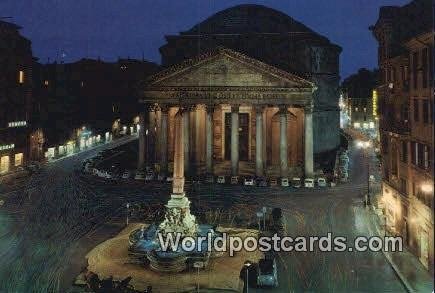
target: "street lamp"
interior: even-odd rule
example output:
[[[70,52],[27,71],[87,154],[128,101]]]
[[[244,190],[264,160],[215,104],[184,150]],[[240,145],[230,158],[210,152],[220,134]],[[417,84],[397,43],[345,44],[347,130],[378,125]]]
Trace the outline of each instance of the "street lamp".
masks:
[[[421,191],[428,194],[433,192],[433,184],[429,183],[423,183],[421,186]]]
[[[257,212],[256,215],[257,215],[258,223],[258,230],[261,231],[261,220],[263,216],[263,212]]]
[[[126,226],[130,225],[129,224],[129,211],[130,205],[128,202],[126,205],[127,211],[126,222]]]
[[[367,164],[367,193],[365,199],[366,206],[371,205],[370,198],[370,160],[368,154],[368,150],[372,145],[370,141],[357,141],[356,143],[358,148],[363,149],[364,154]]]
[[[249,283],[249,268],[252,264],[248,261],[246,263],[245,261],[244,267],[246,271],[246,293],[248,293]]]

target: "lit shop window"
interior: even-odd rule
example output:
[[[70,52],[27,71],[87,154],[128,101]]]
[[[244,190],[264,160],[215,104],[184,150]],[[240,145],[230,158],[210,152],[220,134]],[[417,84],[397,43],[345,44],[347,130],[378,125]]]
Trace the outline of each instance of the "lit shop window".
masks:
[[[24,83],[25,76],[24,75],[24,71],[20,70],[22,71],[19,71],[19,83],[22,84]]]
[[[2,156],[0,159],[0,174],[5,173],[9,171],[9,156]]]
[[[16,146],[13,144],[10,144],[6,145],[0,145],[0,151],[3,150],[7,150],[12,149]]]
[[[368,123],[363,123],[363,127],[364,129],[368,129],[369,126]]]
[[[49,85],[49,81],[47,80],[45,80],[44,83],[45,86],[48,86]]]
[[[355,122],[354,124],[354,128],[358,129],[362,126],[361,125],[359,122]]]
[[[13,127],[23,127],[27,125],[27,122],[25,121],[13,121],[15,122],[10,122],[8,123],[8,127],[12,128]]]
[[[369,122],[369,127],[370,129],[374,129],[375,127],[375,126],[374,122]]]
[[[19,154],[15,154],[15,160],[14,162],[15,166],[21,166],[23,163],[23,153],[17,153]]]

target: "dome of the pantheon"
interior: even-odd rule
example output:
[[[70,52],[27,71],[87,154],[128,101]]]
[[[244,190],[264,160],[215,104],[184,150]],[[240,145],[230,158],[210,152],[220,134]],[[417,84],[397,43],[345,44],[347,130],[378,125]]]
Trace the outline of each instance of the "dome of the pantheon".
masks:
[[[236,34],[259,33],[284,33],[288,32],[295,33],[305,33],[317,34],[313,31],[301,23],[295,20],[286,14],[276,10],[262,5],[245,4],[229,8],[216,13],[200,23],[195,25],[189,30],[180,33],[183,34]]]

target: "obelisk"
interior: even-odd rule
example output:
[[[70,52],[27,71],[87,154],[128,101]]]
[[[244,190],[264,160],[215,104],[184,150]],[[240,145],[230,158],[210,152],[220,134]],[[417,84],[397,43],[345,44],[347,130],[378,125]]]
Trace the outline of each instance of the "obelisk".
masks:
[[[182,233],[182,236],[195,236],[197,232],[197,225],[195,217],[190,214],[190,202],[185,195],[184,188],[184,141],[183,118],[183,111],[180,107],[180,109],[175,116],[174,142],[174,157],[173,178],[173,182],[171,198],[166,206],[165,220],[159,225],[159,231],[165,234],[170,233],[175,233],[177,232]]]

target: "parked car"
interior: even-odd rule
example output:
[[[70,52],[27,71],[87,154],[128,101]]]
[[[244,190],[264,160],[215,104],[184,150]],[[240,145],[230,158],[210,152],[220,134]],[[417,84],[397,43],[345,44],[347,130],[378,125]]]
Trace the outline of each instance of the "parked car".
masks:
[[[289,182],[288,178],[281,178],[281,186],[283,187],[287,187],[289,186]]]
[[[217,179],[217,183],[220,184],[224,184],[225,182],[225,176],[218,176]]]
[[[150,181],[154,180],[154,171],[153,173],[150,169],[149,171],[147,171],[145,178],[146,181]]]
[[[265,178],[263,177],[258,177],[256,180],[256,184],[261,187],[267,187],[267,182]]]
[[[276,259],[274,258],[270,258],[272,259],[262,259],[259,261],[258,268],[257,281],[257,285],[261,287],[278,287],[278,277]]]
[[[135,177],[136,180],[144,180],[145,176],[145,172],[141,171],[137,171]]]
[[[113,178],[112,174],[111,174],[105,170],[98,170],[97,172],[97,176],[103,178],[107,179],[111,179]]]
[[[277,179],[275,178],[271,178],[269,182],[269,185],[272,186],[277,186],[278,184]]]
[[[233,184],[238,184],[239,182],[239,176],[231,176],[231,180],[230,183]]]
[[[314,179],[312,178],[305,178],[304,183],[304,187],[309,188],[314,188]]]
[[[131,178],[132,174],[132,172],[128,170],[125,170],[122,175],[123,180],[124,179],[128,179]]]
[[[302,183],[301,184],[301,179],[298,177],[293,177],[292,180],[292,186],[295,188],[300,188]]]
[[[317,180],[317,185],[320,187],[325,187],[327,186],[327,182],[325,178],[321,177],[320,176]]]
[[[254,186],[254,179],[251,177],[247,177],[245,178],[244,179],[244,185],[247,186]]]

